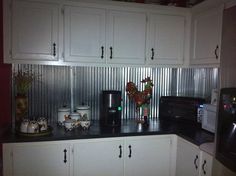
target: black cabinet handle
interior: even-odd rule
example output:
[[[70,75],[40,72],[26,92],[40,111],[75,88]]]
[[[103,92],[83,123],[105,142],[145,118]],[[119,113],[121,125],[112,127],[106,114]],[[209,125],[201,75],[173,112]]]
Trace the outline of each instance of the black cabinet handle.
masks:
[[[202,170],[204,175],[206,175],[205,167],[206,163],[206,160],[204,160],[204,163],[202,165]]]
[[[65,148],[63,152],[64,152],[64,163],[67,163],[67,150]]]
[[[110,59],[114,58],[113,57],[113,50],[112,52],[113,48],[111,46],[110,48]]]
[[[119,149],[120,151],[119,158],[123,157],[122,156],[122,146],[120,144]]]
[[[217,60],[218,58],[218,54],[219,46],[217,45],[215,49],[215,56]]]
[[[195,169],[197,170],[198,168],[197,163],[196,163],[198,159],[198,155],[197,154],[194,160]]]
[[[151,60],[154,60],[154,48],[151,48],[152,55],[151,56]]]
[[[130,144],[129,147],[129,153],[128,157],[131,158],[132,156],[132,149]]]
[[[102,60],[104,57],[104,46],[102,46],[101,49],[102,52],[101,55]]]
[[[55,58],[56,54],[56,43],[53,43],[53,55]]]

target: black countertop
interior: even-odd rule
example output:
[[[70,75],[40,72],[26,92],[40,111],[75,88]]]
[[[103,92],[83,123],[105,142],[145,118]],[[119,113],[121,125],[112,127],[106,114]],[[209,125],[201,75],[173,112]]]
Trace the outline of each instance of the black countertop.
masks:
[[[52,133],[50,135],[38,137],[27,137],[21,136],[9,129],[0,135],[0,143],[28,142],[51,141],[64,140],[87,139],[94,138],[118,137],[129,136],[155,135],[168,134],[175,134],[186,139],[187,140],[199,146],[201,144],[207,142],[214,142],[214,135],[202,129],[195,125],[191,124],[171,122],[169,121],[151,120],[148,126],[144,126],[140,124],[137,124],[135,120],[123,120],[120,128],[105,127],[101,127],[98,121],[93,121],[92,124],[88,130],[84,130],[80,128],[77,128],[72,131],[67,131],[62,127],[56,125],[52,125],[53,129]]]

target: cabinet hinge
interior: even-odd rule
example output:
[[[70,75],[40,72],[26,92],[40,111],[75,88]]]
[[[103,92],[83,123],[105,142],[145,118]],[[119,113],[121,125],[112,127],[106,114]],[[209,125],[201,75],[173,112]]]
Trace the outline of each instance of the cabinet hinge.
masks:
[[[12,50],[9,50],[9,55],[12,56]]]
[[[74,152],[74,148],[73,147],[71,151],[73,155]]]
[[[63,51],[61,55],[63,59],[65,56]]]

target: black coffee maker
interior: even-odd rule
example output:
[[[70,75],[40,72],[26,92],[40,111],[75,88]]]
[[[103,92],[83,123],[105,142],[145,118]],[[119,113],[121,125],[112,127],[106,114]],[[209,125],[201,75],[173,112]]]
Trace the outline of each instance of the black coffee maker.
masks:
[[[122,111],[121,104],[121,99],[122,101],[121,95],[121,91],[109,90],[105,91],[102,91],[102,95],[101,99],[102,99],[100,106],[100,121],[102,126],[106,126],[119,127],[121,124],[121,109]]]

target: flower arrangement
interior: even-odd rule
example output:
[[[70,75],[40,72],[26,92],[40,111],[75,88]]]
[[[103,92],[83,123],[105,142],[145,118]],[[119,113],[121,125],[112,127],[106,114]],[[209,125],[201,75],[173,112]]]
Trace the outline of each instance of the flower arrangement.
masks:
[[[18,71],[14,73],[13,72],[14,81],[16,88],[17,95],[22,96],[26,96],[26,95],[32,84],[32,82],[38,78],[38,76],[32,73],[28,70],[24,71],[20,70]]]

